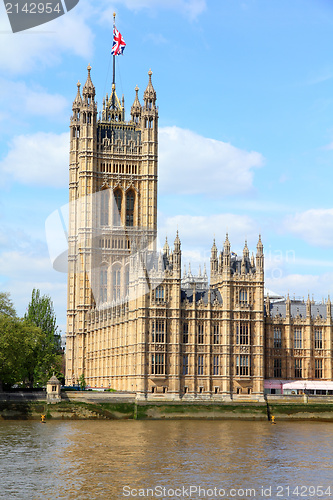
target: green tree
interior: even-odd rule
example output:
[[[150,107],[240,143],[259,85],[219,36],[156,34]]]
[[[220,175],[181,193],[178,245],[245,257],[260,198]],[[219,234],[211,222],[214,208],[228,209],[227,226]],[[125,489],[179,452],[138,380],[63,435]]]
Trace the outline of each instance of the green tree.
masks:
[[[29,324],[39,327],[42,332],[41,345],[37,342],[31,345],[31,357],[27,370],[30,384],[34,385],[39,384],[45,384],[48,379],[52,374],[52,370],[60,371],[62,359],[60,334],[58,332],[58,328],[56,324],[56,317],[51,298],[47,295],[41,295],[39,289],[33,289],[32,293],[32,297],[25,315],[25,319]]]
[[[16,317],[16,312],[12,301],[10,298],[10,294],[7,292],[0,292],[0,315],[6,315],[12,317]]]
[[[43,334],[40,328],[27,322],[26,320],[11,316],[8,314],[0,313],[0,391],[3,387],[10,387],[16,383],[23,382],[29,378],[29,367],[34,364],[34,353],[42,348],[42,338]]]
[[[86,383],[85,378],[83,373],[82,373],[78,380],[80,389],[83,390],[87,389],[86,388]]]

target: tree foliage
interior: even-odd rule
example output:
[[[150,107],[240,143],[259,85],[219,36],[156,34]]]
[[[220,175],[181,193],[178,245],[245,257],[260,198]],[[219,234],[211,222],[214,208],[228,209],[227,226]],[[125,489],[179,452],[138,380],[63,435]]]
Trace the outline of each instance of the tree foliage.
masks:
[[[56,319],[51,299],[47,296],[41,296],[39,290],[33,289],[32,298],[24,318],[18,318],[12,302],[8,293],[0,293],[0,390],[2,385],[6,387],[19,383],[31,386],[44,385],[54,371],[60,373],[62,360],[60,341],[60,336],[57,331]]]
[[[40,328],[43,334],[40,349],[37,345],[34,355],[35,364],[34,371],[29,373],[29,379],[32,384],[36,383],[45,384],[53,370],[60,370],[61,362],[61,339],[58,330],[56,318],[51,298],[47,295],[41,295],[39,289],[33,289],[32,293],[32,297],[25,315],[25,319],[32,324]]]
[[[16,383],[28,380],[33,368],[36,351],[41,350],[42,340],[42,333],[41,329],[27,322],[26,320],[4,314],[0,314],[0,380],[4,386],[11,386]]]
[[[9,293],[1,292],[0,293],[0,315],[7,315],[11,317],[16,317],[16,312],[13,303],[10,298]]]

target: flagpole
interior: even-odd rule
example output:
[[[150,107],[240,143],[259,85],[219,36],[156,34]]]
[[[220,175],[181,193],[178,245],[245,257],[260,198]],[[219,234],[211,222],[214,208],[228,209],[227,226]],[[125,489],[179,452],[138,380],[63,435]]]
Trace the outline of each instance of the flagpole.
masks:
[[[115,54],[113,54],[113,73],[112,90],[113,90],[112,95],[112,107],[114,110],[115,106],[115,94],[114,96],[115,90]],[[116,14],[114,11],[113,16],[113,36],[114,38],[115,28],[115,20]]]

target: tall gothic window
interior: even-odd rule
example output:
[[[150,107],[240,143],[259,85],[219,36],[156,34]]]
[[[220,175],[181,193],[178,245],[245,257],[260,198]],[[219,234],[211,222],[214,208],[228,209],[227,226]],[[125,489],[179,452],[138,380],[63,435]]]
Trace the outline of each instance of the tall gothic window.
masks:
[[[153,320],[152,325],[152,342],[157,343],[164,343],[165,339],[165,321],[163,320]]]
[[[302,359],[298,358],[295,358],[295,378],[302,378]]]
[[[105,266],[103,266],[100,271],[100,301],[102,304],[107,302],[107,267]]]
[[[280,328],[274,328],[274,348],[280,348],[282,347],[282,343],[281,330]]]
[[[120,300],[121,280],[120,266],[119,265],[115,265],[112,270],[112,299],[116,301]]]
[[[219,375],[219,355],[214,355],[213,360],[213,375]]]
[[[322,329],[316,328],[314,334],[315,332],[315,349],[321,349],[323,348],[322,333]]]
[[[198,344],[203,344],[204,342],[204,327],[203,323],[199,323],[197,326],[197,335],[198,335],[197,339]]]
[[[135,197],[134,192],[131,190],[127,193],[126,198],[126,226],[131,227],[134,225],[134,207]]]
[[[151,373],[157,375],[164,375],[165,373],[165,356],[162,352],[157,354],[152,354],[152,364]]]
[[[299,328],[295,328],[294,333],[294,349],[302,349],[302,330]]]
[[[220,337],[219,334],[219,325],[213,325],[213,343],[215,344],[219,344]]]
[[[248,301],[247,290],[242,289],[241,291],[240,289],[239,296],[239,302],[242,304],[246,304]]]
[[[183,324],[183,343],[188,343],[189,341],[188,327],[188,323],[186,322],[184,323]]]
[[[101,225],[108,225],[109,223],[109,191],[106,189],[101,191],[100,204],[100,221]]]
[[[281,358],[275,358],[274,361],[274,378],[281,378],[282,370],[282,362]]]
[[[189,371],[188,366],[188,354],[184,354],[183,357],[183,369],[182,371],[183,375],[188,375]]]
[[[315,359],[315,378],[320,379],[323,377],[323,370],[322,365],[323,367],[322,359]]]
[[[125,269],[125,295],[128,295],[129,293],[129,265],[127,265]]]
[[[114,205],[113,224],[115,226],[119,226],[121,223],[121,215],[122,197],[122,193],[120,189],[116,189],[114,193],[114,198],[115,202]]]
[[[244,322],[240,322],[236,327],[236,344],[243,345],[249,345],[249,324]]]
[[[198,375],[203,375],[204,371],[204,356],[202,355],[198,355]]]
[[[156,301],[163,302],[164,300],[164,287],[162,286],[158,286],[155,291],[155,297]]]
[[[249,371],[249,356],[245,355],[239,355],[241,356],[236,356],[236,375],[244,376],[248,376],[250,374]]]

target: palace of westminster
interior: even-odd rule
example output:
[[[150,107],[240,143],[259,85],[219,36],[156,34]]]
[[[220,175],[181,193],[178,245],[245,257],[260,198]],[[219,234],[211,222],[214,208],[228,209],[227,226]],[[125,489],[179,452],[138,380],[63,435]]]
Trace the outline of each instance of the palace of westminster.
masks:
[[[70,124],[69,206],[68,297],[66,352],[66,383],[73,386],[83,374],[88,386],[135,392],[138,398],[198,399],[227,400],[248,395],[260,399],[264,393],[265,381],[284,380],[332,381],[332,354],[333,324],[331,302],[316,304],[308,298],[307,302],[281,298],[269,298],[264,292],[264,258],[263,245],[259,236],[255,254],[250,255],[246,241],[242,256],[233,254],[227,234],[222,248],[219,252],[214,240],[211,251],[209,280],[205,269],[196,276],[182,270],[181,242],[177,230],[172,248],[166,241],[162,251],[157,250],[158,109],[151,71],[141,105],[136,87],[129,121],[125,120],[124,97],[120,102],[113,83],[111,95],[104,98],[102,109],[98,114],[94,88],[88,65],[88,77],[81,94],[79,82]]]

